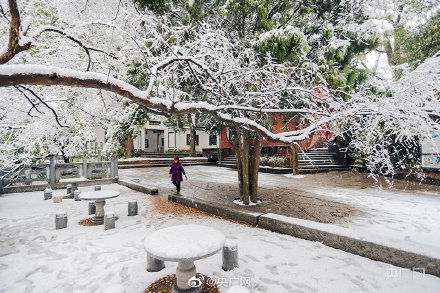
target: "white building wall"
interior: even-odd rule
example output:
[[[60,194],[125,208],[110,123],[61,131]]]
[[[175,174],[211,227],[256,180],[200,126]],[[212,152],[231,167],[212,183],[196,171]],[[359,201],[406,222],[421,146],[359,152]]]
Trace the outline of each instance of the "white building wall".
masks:
[[[157,152],[156,144],[157,140],[157,135],[153,134],[153,130],[162,130],[163,132],[159,138],[159,139],[164,138],[164,151],[189,151],[189,145],[187,145],[187,136],[190,132],[188,128],[181,130],[176,131],[172,128],[168,128],[162,123],[159,125],[150,125],[148,122],[147,125],[140,131],[138,135],[134,140],[134,146],[136,150],[144,151],[149,152]],[[196,152],[201,152],[205,148],[214,148],[219,147],[220,143],[220,135],[217,135],[216,141],[216,145],[209,145],[209,133],[205,131],[201,130],[196,130],[196,133],[199,137],[199,143],[196,147]],[[145,149],[145,129],[148,129],[147,134],[149,141],[149,147]],[[161,145],[160,140],[159,142],[159,148]]]

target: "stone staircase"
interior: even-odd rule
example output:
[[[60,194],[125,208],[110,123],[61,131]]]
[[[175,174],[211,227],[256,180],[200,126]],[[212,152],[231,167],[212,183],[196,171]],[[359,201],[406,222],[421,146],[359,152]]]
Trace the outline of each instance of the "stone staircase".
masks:
[[[308,150],[298,153],[298,167],[299,173],[303,174],[310,173],[325,172],[337,170],[346,170],[347,166],[342,165],[337,162],[335,158],[336,153],[333,153],[329,151],[327,146],[325,144],[324,146]]]
[[[325,172],[337,170],[346,170],[348,167],[340,164],[336,161],[335,156],[336,154],[329,151],[327,146],[325,145],[321,147],[308,150],[298,153],[298,169],[300,174],[316,173],[321,172]],[[236,154],[231,154],[218,162],[218,166],[232,168],[236,168]],[[287,173],[282,171],[287,168],[274,168],[277,170],[269,170],[270,169],[275,169],[265,166],[260,166],[260,172],[266,172],[268,168],[270,173]],[[290,173],[291,171],[286,172]]]
[[[122,159],[118,160],[118,168],[121,169],[137,168],[152,167],[169,167],[173,161],[173,157],[169,157],[161,158],[154,157],[152,158],[138,158]],[[207,161],[209,160],[205,157],[189,158],[186,157],[179,159],[183,166],[202,165],[208,165],[213,163]]]
[[[189,157],[189,154],[187,153],[181,153],[165,152],[161,153],[155,152],[138,152],[138,156],[141,158],[173,158],[176,156],[178,156],[180,158]]]
[[[217,163],[218,166],[225,167],[234,168],[234,170],[237,166],[236,161],[236,154],[234,153],[235,154],[231,154],[223,158],[222,159],[222,160]]]

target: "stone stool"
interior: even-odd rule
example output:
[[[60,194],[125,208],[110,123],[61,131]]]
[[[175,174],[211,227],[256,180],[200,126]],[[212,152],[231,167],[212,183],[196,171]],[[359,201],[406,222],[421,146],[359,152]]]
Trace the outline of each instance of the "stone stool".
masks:
[[[80,201],[79,196],[79,194],[82,192],[79,190],[75,190],[74,193],[74,200],[76,201]]]
[[[114,229],[115,227],[115,217],[114,212],[106,212],[104,216],[104,228],[105,230]]]
[[[61,203],[62,201],[62,196],[53,196],[53,202],[56,203]]]
[[[238,251],[237,244],[234,240],[227,239],[223,247],[222,252],[222,263],[223,261],[222,269],[225,271],[229,271],[235,269],[233,268],[238,268]]]
[[[52,199],[52,189],[48,188],[47,187],[44,191],[44,200],[47,200]]]
[[[162,270],[165,266],[164,261],[157,259],[147,254],[147,271],[150,272],[157,272]]]
[[[138,208],[137,201],[135,200],[133,200],[128,202],[128,216],[134,216],[138,214]]]
[[[88,203],[88,214],[90,215],[95,214],[96,210],[95,202],[92,201]]]
[[[57,212],[55,217],[55,221],[56,229],[62,229],[67,227],[67,212],[63,211],[61,212]]]
[[[158,189],[156,188],[152,188],[151,191],[151,195],[158,195],[159,193]]]
[[[67,194],[69,197],[72,193],[73,194],[72,188],[72,184],[68,184],[67,187]]]
[[[101,190],[101,186],[100,185],[96,185],[94,188],[95,191],[97,191]]]

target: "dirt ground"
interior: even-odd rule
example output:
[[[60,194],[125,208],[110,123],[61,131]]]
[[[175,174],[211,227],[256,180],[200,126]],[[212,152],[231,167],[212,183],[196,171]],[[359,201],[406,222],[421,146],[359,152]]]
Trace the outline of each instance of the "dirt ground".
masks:
[[[395,190],[410,192],[439,192],[440,187],[394,179],[392,187],[383,179],[377,181],[365,174],[349,171],[312,174],[297,179],[283,175],[259,173],[259,196],[262,200],[261,205],[245,207],[234,204],[233,200],[238,197],[237,171],[231,169],[213,166],[189,166],[184,169],[188,175],[188,181],[182,182],[181,196],[201,199],[227,206],[249,211],[269,213],[270,212],[303,219],[326,223],[344,222],[350,216],[360,215],[362,212],[351,206],[343,203],[331,200],[323,196],[307,192],[308,188],[325,186],[358,189],[370,188],[375,186],[386,189],[391,188]],[[158,167],[154,168],[120,169],[120,177],[127,179],[140,178],[142,183],[159,189],[159,195],[165,197],[174,192],[174,187],[169,180],[168,173],[169,167]]]

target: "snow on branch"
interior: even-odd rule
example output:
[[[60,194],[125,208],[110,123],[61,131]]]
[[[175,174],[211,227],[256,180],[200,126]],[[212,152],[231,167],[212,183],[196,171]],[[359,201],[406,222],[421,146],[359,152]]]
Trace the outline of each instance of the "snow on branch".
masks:
[[[123,81],[102,74],[90,72],[83,72],[70,69],[64,69],[56,67],[39,65],[6,65],[0,67],[0,87],[23,85],[57,85],[73,87],[92,88],[102,89],[113,92],[127,98],[136,103],[144,107],[160,113],[171,114],[205,113],[222,122],[241,125],[257,132],[270,140],[288,143],[302,140],[309,137],[311,133],[319,128],[320,124],[316,124],[301,130],[293,132],[281,133],[275,134],[257,122],[247,118],[239,117],[235,117],[228,113],[223,113],[219,110],[226,110],[227,108],[215,106],[206,102],[172,102],[163,98],[151,97],[151,86],[147,91],[143,91]],[[188,59],[189,57],[166,59],[155,67],[160,68],[175,61],[184,60]],[[237,107],[236,110],[249,111],[255,111],[257,108]],[[291,108],[290,112],[295,113],[306,112]],[[276,110],[267,110],[267,112],[276,113]],[[286,109],[279,112],[285,113],[290,111]]]

